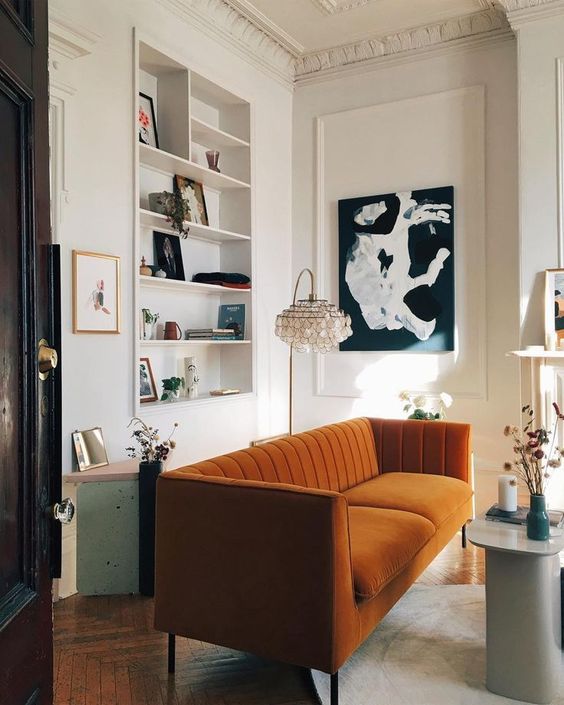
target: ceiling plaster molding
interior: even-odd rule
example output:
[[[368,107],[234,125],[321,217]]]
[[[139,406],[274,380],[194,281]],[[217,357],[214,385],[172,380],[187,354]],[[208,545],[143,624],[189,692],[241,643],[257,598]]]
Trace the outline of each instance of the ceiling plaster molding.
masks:
[[[564,14],[564,0],[497,0],[505,11],[510,24],[512,28],[517,29],[528,22],[541,20],[550,18]]]
[[[420,50],[475,36],[508,31],[507,19],[502,11],[495,9],[489,9],[470,15],[404,31],[340,47],[304,55],[296,60],[296,80],[323,72],[358,63],[401,53]]]
[[[261,70],[287,86],[292,86],[294,77],[294,55],[277,40],[268,33],[266,26],[260,27],[225,0],[156,0],[159,4],[171,11],[183,20],[229,48]]]
[[[325,13],[331,15],[356,9],[366,5],[374,1],[372,0],[311,0]]]
[[[256,8],[249,0],[228,0],[228,4],[249,20],[254,25],[296,57],[305,52],[304,46],[292,37],[284,30]]]
[[[92,53],[95,43],[102,38],[93,32],[77,24],[58,10],[50,6],[49,15],[49,47],[51,52],[55,52],[66,59],[75,59]]]

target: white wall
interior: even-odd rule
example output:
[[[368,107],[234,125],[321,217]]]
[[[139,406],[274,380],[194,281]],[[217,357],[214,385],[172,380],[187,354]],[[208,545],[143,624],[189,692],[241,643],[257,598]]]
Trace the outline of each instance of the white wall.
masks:
[[[425,187],[454,185],[457,215],[455,234],[457,352],[448,354],[335,353],[318,362],[313,357],[297,356],[295,417],[297,430],[357,415],[402,416],[397,394],[402,389],[451,393],[456,399],[448,418],[473,423],[479,507],[492,500],[490,489],[508,450],[501,432],[504,424],[516,420],[519,402],[518,364],[504,355],[519,344],[519,306],[517,193],[516,56],[514,40],[471,49],[443,50],[437,54],[383,62],[376,68],[351,71],[341,77],[297,86],[294,103],[294,275],[304,266],[313,266],[320,274],[320,294],[337,302],[337,199]]]
[[[70,431],[102,425],[111,461],[123,460],[130,435],[126,428],[133,411],[133,374],[137,367],[133,351],[133,279],[138,263],[132,263],[134,214],[133,209],[133,26],[198,72],[227,87],[254,105],[254,175],[255,181],[254,222],[257,305],[255,313],[259,343],[257,347],[257,398],[168,410],[143,418],[164,430],[175,421],[180,422],[176,450],[170,465],[177,466],[249,445],[252,439],[285,431],[287,415],[285,389],[286,349],[274,342],[273,323],[276,313],[286,305],[290,289],[291,235],[291,159],[292,99],[291,91],[200,30],[196,30],[151,0],[98,0],[94,3],[59,0],[52,5],[58,16],[98,36],[85,57],[58,60],[51,81],[63,87],[65,135],[65,181],[68,197],[62,199],[58,237],[62,246],[63,358],[63,473],[72,470]],[[75,249],[108,253],[122,257],[122,331],[120,335],[72,335],[71,252]]]

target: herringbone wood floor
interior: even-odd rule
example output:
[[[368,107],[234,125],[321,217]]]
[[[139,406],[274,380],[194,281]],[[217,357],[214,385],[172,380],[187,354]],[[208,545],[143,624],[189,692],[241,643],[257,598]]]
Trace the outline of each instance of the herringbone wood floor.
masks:
[[[55,604],[55,705],[315,705],[316,701],[304,671],[193,640],[177,639],[177,671],[175,676],[167,676],[167,636],[152,629],[152,599],[136,596],[85,597],[74,596]],[[484,571],[482,552],[470,545],[464,551],[457,536],[437,558],[418,581],[427,584],[448,584],[483,583]]]

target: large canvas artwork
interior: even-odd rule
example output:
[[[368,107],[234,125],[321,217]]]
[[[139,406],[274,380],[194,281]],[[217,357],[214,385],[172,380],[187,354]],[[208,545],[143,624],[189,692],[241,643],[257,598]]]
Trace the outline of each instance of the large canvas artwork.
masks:
[[[451,186],[339,200],[339,303],[341,308],[351,315],[353,335],[340,345],[340,350],[373,351],[454,351],[454,190]]]

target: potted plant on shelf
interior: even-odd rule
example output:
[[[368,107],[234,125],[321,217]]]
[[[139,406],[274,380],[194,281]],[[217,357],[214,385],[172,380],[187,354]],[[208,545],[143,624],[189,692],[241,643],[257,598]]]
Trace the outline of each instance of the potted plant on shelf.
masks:
[[[522,429],[516,426],[507,425],[504,430],[504,435],[511,438],[513,444],[514,460],[504,464],[504,469],[515,473],[525,484],[530,494],[530,507],[527,517],[527,537],[534,540],[547,540],[550,534],[550,524],[546,506],[545,492],[552,471],[561,466],[564,449],[556,446],[557,423],[564,418],[557,404],[553,404],[556,415],[552,429],[549,430],[542,426],[535,429],[535,419],[534,412],[529,404],[523,407],[522,412],[525,417],[525,423]]]
[[[176,377],[162,379],[163,392],[161,396],[161,401],[170,401],[168,402],[176,401],[180,395],[180,389],[185,387],[185,382],[184,378]]]
[[[137,417],[133,417],[128,425],[128,429],[133,426],[132,437],[135,445],[125,448],[130,458],[139,458],[139,590],[142,595],[152,596],[154,592],[154,553],[155,543],[154,538],[156,483],[159,475],[164,468],[164,464],[176,445],[172,438],[179,424],[175,422],[172,431],[164,441],[160,439],[159,430],[147,425]]]
[[[188,236],[190,228],[186,223],[190,214],[190,208],[187,200],[183,198],[179,189],[172,192],[165,191],[158,193],[153,193],[149,194],[149,205],[154,212],[158,212],[166,216],[167,221],[176,232],[184,239]]]
[[[402,391],[399,395],[400,400],[404,402],[403,411],[409,414],[407,419],[426,420],[437,420],[446,419],[446,409],[452,405],[453,401],[453,397],[445,392],[440,393],[438,397],[436,395],[412,394],[407,391]],[[427,410],[425,409],[435,403],[435,410]]]
[[[153,336],[154,328],[159,318],[159,313],[155,313],[151,312],[149,308],[142,308],[143,324],[143,340],[151,340]]]

